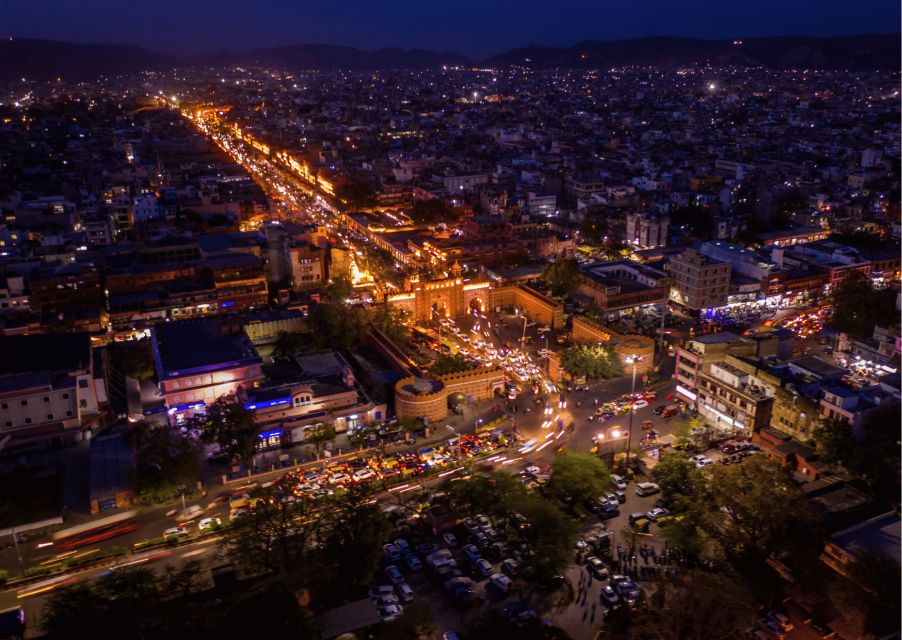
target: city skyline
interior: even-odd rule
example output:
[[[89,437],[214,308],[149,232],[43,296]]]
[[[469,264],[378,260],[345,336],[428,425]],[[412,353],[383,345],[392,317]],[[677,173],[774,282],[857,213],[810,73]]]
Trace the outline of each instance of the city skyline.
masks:
[[[551,47],[572,46],[585,41],[614,41],[641,37],[672,36],[717,40],[738,37],[806,36],[825,37],[864,34],[897,33],[901,15],[898,3],[870,0],[852,6],[846,3],[819,4],[810,0],[756,3],[745,6],[696,0],[676,4],[651,0],[638,5],[620,6],[571,0],[554,12],[541,11],[540,3],[524,3],[497,2],[488,8],[469,0],[457,3],[452,11],[405,0],[392,2],[390,6],[353,1],[335,5],[319,2],[285,8],[279,0],[263,0],[249,16],[235,2],[213,3],[206,0],[187,5],[166,0],[148,6],[100,0],[76,3],[39,1],[25,5],[7,1],[2,4],[8,36],[88,43],[134,44],[159,53],[190,55],[302,44],[331,44],[357,47],[369,51],[393,47],[456,52],[477,60],[509,49],[534,45]]]

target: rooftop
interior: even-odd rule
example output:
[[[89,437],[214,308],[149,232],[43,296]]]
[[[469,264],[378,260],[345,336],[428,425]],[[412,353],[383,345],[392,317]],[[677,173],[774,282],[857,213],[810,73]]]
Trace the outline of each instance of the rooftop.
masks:
[[[897,562],[902,558],[900,551],[900,516],[894,512],[888,512],[848,528],[833,535],[832,539],[833,543],[852,555],[868,549],[878,549]]]
[[[172,323],[160,323],[153,327],[153,347],[158,373],[163,377],[176,377],[185,373],[201,370],[211,371],[240,364],[263,363],[244,332],[229,332],[221,330],[224,323],[221,317]]]
[[[59,333],[0,337],[0,374],[13,374],[30,373],[46,371],[63,372],[85,369],[89,366],[91,355],[90,335],[86,333]]]

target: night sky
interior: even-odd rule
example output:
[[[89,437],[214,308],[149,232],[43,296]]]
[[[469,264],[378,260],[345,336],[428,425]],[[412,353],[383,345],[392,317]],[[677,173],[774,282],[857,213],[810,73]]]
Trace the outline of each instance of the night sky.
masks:
[[[607,40],[654,35],[675,35],[707,38],[776,35],[834,35],[897,32],[900,26],[900,0],[595,0],[72,0],[0,0],[0,14],[6,35],[71,41],[138,44],[154,51],[180,54],[304,43],[344,44],[370,50],[385,46],[414,47],[455,51],[477,57],[532,43],[555,46],[570,45],[588,39]]]

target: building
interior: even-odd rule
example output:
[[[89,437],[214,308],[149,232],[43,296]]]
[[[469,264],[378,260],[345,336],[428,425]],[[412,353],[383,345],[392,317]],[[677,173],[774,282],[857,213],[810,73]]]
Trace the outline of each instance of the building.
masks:
[[[900,516],[894,512],[889,512],[871,518],[833,534],[821,554],[821,561],[839,573],[848,577],[848,568],[858,555],[867,550],[878,551],[898,564],[902,558],[900,539]]]
[[[676,394],[691,403],[696,402],[697,398],[699,379],[699,374],[716,361],[721,360],[726,354],[750,356],[754,355],[755,344],[740,336],[727,332],[708,334],[688,339],[675,347],[675,362],[674,377],[677,382]]]
[[[668,242],[669,217],[663,214],[647,212],[631,212],[626,215],[626,234],[625,241],[630,245],[639,249],[646,249],[666,246]]]
[[[153,353],[159,389],[170,424],[181,425],[196,413],[204,413],[206,405],[226,396],[234,395],[242,402],[246,401],[248,392],[263,383],[262,360],[243,331],[240,320],[234,317],[215,317],[154,325],[151,336]]]
[[[327,281],[327,249],[321,248],[305,242],[293,242],[287,244],[285,248],[285,263],[287,267],[287,275],[290,279],[292,289],[297,292],[320,287]]]
[[[86,333],[61,333],[57,334],[13,336],[0,338],[0,413],[0,441],[6,440],[4,449],[37,444],[55,445],[77,441],[90,436],[92,430],[99,426],[107,402],[104,361],[101,353],[92,351],[90,336]]]
[[[821,422],[820,403],[825,387],[840,381],[847,371],[814,356],[809,356],[786,362],[782,362],[770,367],[769,372],[764,378],[773,380],[775,393],[771,424],[775,428],[801,441],[806,441],[812,438],[814,430]]]
[[[763,428],[770,426],[776,385],[762,377],[762,371],[755,362],[727,354],[723,359],[712,363],[709,368],[699,373],[698,395],[697,406],[699,414],[710,426],[724,432],[749,435]]]
[[[730,284],[731,265],[700,254],[695,249],[689,249],[682,254],[671,258],[668,263],[670,279],[670,300],[676,304],[694,312],[704,309],[720,307],[726,305]]]
[[[645,312],[659,318],[669,297],[670,283],[666,273],[656,268],[629,260],[608,261],[587,265],[581,269],[579,293],[591,297],[598,308],[606,313],[609,319],[615,319],[625,314],[639,314]]]
[[[489,367],[438,376],[434,378],[408,377],[398,380],[395,384],[395,413],[400,418],[422,418],[428,424],[433,424],[445,418],[449,409],[449,402],[456,396],[477,401],[493,397],[502,393],[504,385],[504,371],[499,367]]]
[[[298,355],[291,364],[269,369],[269,382],[248,392],[246,408],[255,412],[255,419],[261,430],[261,449],[303,442],[307,428],[327,423],[338,432],[353,431],[365,425],[384,421],[387,416],[386,404],[373,402],[357,384],[352,369],[339,353],[326,350]]]

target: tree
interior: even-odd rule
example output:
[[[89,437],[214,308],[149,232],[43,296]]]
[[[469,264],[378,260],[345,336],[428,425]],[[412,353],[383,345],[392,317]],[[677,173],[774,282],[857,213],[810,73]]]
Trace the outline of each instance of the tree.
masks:
[[[273,345],[273,350],[272,354],[274,358],[284,358],[293,356],[296,352],[309,344],[308,336],[301,333],[280,331],[276,340]]]
[[[620,374],[622,370],[620,362],[615,352],[611,348],[595,345],[574,345],[561,352],[561,365],[571,376],[592,379],[613,377]]]
[[[566,516],[555,504],[544,498],[524,492],[516,495],[510,502],[510,507],[523,518],[523,523],[511,529],[513,537],[526,544],[531,553],[527,553],[524,559],[524,569],[535,582],[545,582],[557,575],[571,562],[578,525],[576,521]]]
[[[154,376],[155,370],[150,340],[139,340],[126,342],[111,342],[107,348],[111,366],[124,375],[138,380],[142,380]]]
[[[592,244],[600,242],[607,233],[607,224],[603,221],[594,221],[587,218],[582,221],[580,225],[579,232],[580,237],[583,242]]]
[[[654,480],[661,488],[662,492],[667,496],[675,499],[682,498],[693,500],[704,492],[704,478],[701,472],[685,453],[678,451],[674,451],[663,454],[651,473]]]
[[[611,471],[602,460],[591,454],[566,451],[556,456],[552,464],[552,472],[551,479],[547,486],[550,494],[565,503],[570,504],[585,504],[596,499],[609,489],[611,482],[610,477]]]
[[[346,300],[350,297],[353,292],[353,287],[350,279],[344,276],[340,276],[331,280],[325,289],[325,293],[329,300],[335,303],[344,304]]]
[[[815,441],[818,453],[825,462],[832,463],[844,463],[848,461],[856,445],[852,432],[851,426],[848,422],[840,420],[822,419],[819,425],[813,430],[812,435]]]
[[[844,592],[841,609],[845,618],[847,609],[855,611],[852,617],[858,620],[863,632],[881,636],[894,630],[900,616],[900,600],[902,596],[899,579],[900,571],[899,562],[888,556],[879,548],[871,548],[860,551],[849,565],[847,571],[849,580],[838,579],[839,584],[836,589]]]
[[[360,306],[329,303],[316,304],[306,320],[311,330],[311,339],[314,346],[321,348],[330,348],[344,350],[348,349],[357,339],[366,319],[364,310]]]
[[[394,270],[395,266],[395,262],[394,258],[390,252],[375,245],[371,244],[366,247],[366,254],[367,270],[372,274],[376,276],[383,276]]]
[[[579,264],[577,260],[573,258],[562,258],[545,266],[542,273],[542,278],[548,286],[553,296],[561,298],[569,297],[578,290],[579,282],[579,277],[580,273]]]
[[[405,310],[394,307],[386,303],[378,306],[374,310],[371,316],[371,322],[377,328],[390,340],[396,344],[402,344],[407,338],[409,334],[409,327],[407,324],[407,317],[409,314]]]
[[[511,474],[497,470],[485,474],[473,475],[464,480],[446,483],[454,504],[466,512],[473,514],[482,513],[494,519],[507,517],[516,511],[516,500],[526,494],[524,485]]]
[[[179,494],[181,487],[194,485],[198,477],[201,466],[201,444],[191,432],[183,433],[166,425],[160,426],[140,422],[133,425],[127,437],[134,449],[137,463],[131,472],[136,492],[146,500],[153,501],[165,500]]]
[[[695,571],[685,577],[681,586],[666,590],[663,607],[646,608],[631,621],[628,637],[638,640],[702,640],[723,639],[739,637],[754,621],[756,606],[751,595],[740,582],[726,575]]]
[[[432,375],[443,375],[453,373],[468,371],[474,367],[462,356],[458,354],[451,355],[445,354],[440,354],[435,362],[429,370]]]
[[[339,599],[346,594],[370,585],[383,553],[382,546],[391,530],[391,526],[384,512],[372,499],[372,490],[364,485],[351,485],[345,493],[327,498],[324,503],[326,514],[317,539],[318,543],[316,568],[322,579],[318,580],[317,588],[323,592],[323,596],[329,599]]]
[[[546,623],[540,620],[516,621],[504,618],[497,610],[491,610],[476,620],[472,626],[467,636],[471,640],[498,640],[512,638],[519,640],[569,640],[570,636],[560,628]]]
[[[306,428],[304,432],[304,440],[309,443],[314,445],[317,456],[319,455],[321,445],[332,441],[336,435],[336,431],[333,425],[325,423],[318,423],[316,425]]]
[[[245,464],[255,452],[259,439],[258,430],[253,411],[247,409],[235,397],[225,396],[207,406],[205,413],[193,416],[188,423],[188,432],[198,434],[203,441],[219,445],[221,451],[233,461],[237,460]]]
[[[867,338],[871,336],[875,326],[886,326],[898,323],[898,314],[895,309],[895,294],[891,289],[879,290],[874,289],[867,275],[859,271],[851,271],[836,287],[833,296],[833,317],[831,322],[834,327],[854,338]]]
[[[709,468],[708,499],[706,503],[713,506],[708,513],[708,533],[719,541],[727,555],[735,559],[748,558],[780,558],[793,555],[795,561],[811,553],[817,554],[820,540],[820,519],[793,479],[790,469],[762,456],[753,456],[741,464],[730,466],[717,465]]]
[[[349,206],[350,210],[357,210],[363,207],[372,205],[375,201],[375,194],[371,186],[364,182],[359,181],[349,182],[349,183],[337,186],[335,192],[337,198]]]

